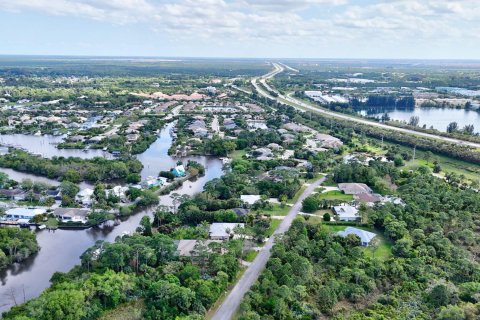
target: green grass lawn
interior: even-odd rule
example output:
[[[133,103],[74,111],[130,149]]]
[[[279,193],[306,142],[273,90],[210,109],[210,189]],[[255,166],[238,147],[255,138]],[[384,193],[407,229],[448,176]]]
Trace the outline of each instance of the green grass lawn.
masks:
[[[323,218],[323,216],[325,213],[329,213],[332,218],[333,214],[333,213],[331,209],[322,209],[318,210],[311,214],[313,214]]]
[[[271,237],[273,233],[277,228],[281,222],[283,220],[276,219],[272,219],[270,225],[270,226],[266,231],[266,235],[267,237]]]
[[[245,255],[243,260],[244,260],[248,262],[252,262],[255,258],[257,256],[258,252],[254,250],[252,250],[248,251]]]
[[[269,214],[273,216],[283,216],[287,215],[291,207],[287,205],[286,204],[283,208],[280,204],[272,204],[273,207],[272,210],[264,210],[263,212],[267,214]]]
[[[288,199],[288,203],[293,204],[298,201],[298,200],[300,196],[305,190],[308,187],[304,185],[297,191],[297,192],[293,198],[289,200]]]
[[[322,186],[337,187],[338,185],[337,183],[333,181],[331,177],[329,178],[324,182],[323,181]]]
[[[56,218],[50,217],[52,218],[48,218],[48,219],[44,224],[49,228],[50,228],[54,229],[58,227],[59,223],[57,219],[58,218]]]
[[[420,150],[416,150],[416,157],[415,161],[408,161],[403,168],[408,170],[420,166],[427,166],[433,168],[433,163],[436,159],[438,161],[442,169],[441,173],[439,174],[443,175],[447,172],[453,172],[459,175],[463,174],[467,180],[476,180],[480,174],[480,165],[475,164],[436,154],[433,154],[432,158],[427,162],[424,158],[425,152]],[[399,146],[401,151],[413,152],[413,148],[411,148],[397,144],[390,143],[385,141],[384,144],[385,146],[392,145]],[[373,138],[368,138],[379,142],[381,141]]]
[[[417,153],[418,157],[414,161],[410,161],[406,163],[405,168],[410,169],[420,166],[426,166],[432,169],[434,166],[433,162],[436,160],[438,161],[442,170],[439,174],[443,176],[447,172],[452,172],[461,175],[463,174],[467,180],[476,180],[480,175],[480,166],[462,161],[454,159],[441,156],[435,155],[427,162],[423,157],[424,153],[420,152]]]
[[[233,160],[237,160],[242,159],[243,156],[246,155],[246,151],[244,150],[237,150],[233,152],[232,152],[231,156]]]
[[[344,194],[342,191],[334,190],[333,191],[329,191],[324,193],[320,193],[318,197],[320,198],[318,199],[332,200],[351,201],[353,200],[353,195]]]
[[[316,173],[313,178],[309,179],[304,182],[308,183],[312,183],[319,179],[320,178],[325,176],[327,174],[321,173]]]

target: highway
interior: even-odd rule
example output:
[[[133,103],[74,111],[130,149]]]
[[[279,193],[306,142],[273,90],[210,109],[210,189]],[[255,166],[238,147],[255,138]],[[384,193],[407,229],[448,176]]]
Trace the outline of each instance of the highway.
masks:
[[[228,320],[232,319],[239,307],[244,296],[255,282],[265,267],[271,255],[271,249],[274,245],[276,236],[283,234],[287,232],[296,216],[300,211],[302,205],[302,201],[324,182],[326,178],[322,178],[308,186],[291,208],[289,212],[282,221],[273,234],[259,252],[257,256],[247,269],[212,317],[211,320]]]
[[[303,111],[307,110],[326,115],[327,116],[351,121],[384,129],[395,131],[402,133],[439,140],[447,142],[469,146],[476,148],[480,148],[480,143],[471,142],[454,138],[440,136],[434,134],[426,133],[408,129],[391,126],[381,123],[371,121],[345,114],[335,112],[320,108],[306,103],[291,96],[284,96],[267,84],[266,80],[267,80],[284,71],[285,67],[277,63],[273,63],[274,69],[270,72],[260,77],[253,78],[251,82],[257,91],[263,96],[291,106],[299,110]],[[277,97],[272,96],[260,86],[258,82],[260,83],[269,90],[278,94]]]

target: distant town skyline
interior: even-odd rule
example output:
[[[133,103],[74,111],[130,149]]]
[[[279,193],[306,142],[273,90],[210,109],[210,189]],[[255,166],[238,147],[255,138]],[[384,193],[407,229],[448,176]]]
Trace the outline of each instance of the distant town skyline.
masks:
[[[480,26],[477,18],[480,14],[480,2],[469,0],[438,1],[428,0],[394,0],[388,1],[366,0],[173,0],[0,0],[0,35],[2,39],[0,54],[53,55],[195,57],[294,58],[384,59],[478,59],[480,55]]]

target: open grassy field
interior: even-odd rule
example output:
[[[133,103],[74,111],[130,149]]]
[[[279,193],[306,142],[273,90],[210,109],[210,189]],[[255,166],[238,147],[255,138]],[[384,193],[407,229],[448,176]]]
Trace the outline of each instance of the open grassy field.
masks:
[[[270,214],[272,216],[283,216],[287,215],[291,207],[287,205],[286,204],[283,208],[280,204],[272,204],[272,209],[270,210],[264,210],[264,213]]]
[[[332,190],[334,191],[330,191],[323,193],[321,193],[318,195],[319,199],[332,200],[351,201],[353,200],[353,195],[344,194],[342,191]]]
[[[434,167],[434,161],[437,161],[442,169],[440,175],[444,176],[446,172],[452,172],[460,175],[464,175],[466,180],[472,181],[480,179],[480,165],[475,164],[455,159],[441,155],[435,154],[427,161],[425,157],[426,152],[420,150],[416,150],[416,159],[406,162],[404,168],[409,170],[419,166],[426,166],[432,168]],[[363,146],[374,154],[379,156],[384,155],[387,151],[379,147],[368,144],[364,144]],[[384,142],[384,146],[398,146],[403,151],[413,153],[413,149],[401,145]],[[369,138],[370,139],[380,143],[380,140]]]
[[[232,152],[231,156],[233,160],[237,160],[242,159],[242,158],[246,153],[246,151],[244,150],[236,150]]]

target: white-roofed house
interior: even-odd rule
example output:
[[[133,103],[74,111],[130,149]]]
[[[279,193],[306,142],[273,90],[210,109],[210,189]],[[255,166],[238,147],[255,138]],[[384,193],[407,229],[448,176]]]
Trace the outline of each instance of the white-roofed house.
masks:
[[[362,246],[368,246],[373,238],[376,237],[376,234],[371,232],[360,229],[353,227],[347,227],[345,230],[341,231],[340,230],[337,234],[343,237],[345,237],[352,234],[356,235],[360,238]]]
[[[75,198],[76,202],[80,203],[84,205],[90,206],[92,203],[92,197],[94,193],[94,190],[89,188],[85,188],[78,193],[77,194]]]
[[[8,220],[16,220],[20,219],[29,220],[38,215],[46,213],[46,209],[40,208],[13,208],[8,210],[5,213],[5,218]]]
[[[55,217],[59,219],[64,222],[77,222],[86,223],[87,221],[87,217],[89,213],[89,209],[77,208],[56,208],[53,213]]]
[[[335,206],[334,205],[333,210],[338,217],[338,220],[343,221],[356,221],[360,219],[360,216],[357,209],[354,207],[347,205],[342,205],[340,206]]]
[[[213,223],[210,225],[209,232],[209,236],[211,240],[227,240],[234,236],[234,231],[237,227],[244,228],[244,224],[242,223]]]
[[[178,240],[177,245],[177,254],[180,256],[191,256],[194,254],[195,248],[197,244],[202,244],[208,246],[208,248],[211,243],[216,243],[220,244],[223,242],[219,240],[192,240],[185,239],[181,240]]]
[[[261,199],[261,196],[259,195],[241,195],[240,197],[241,201],[250,206]]]

